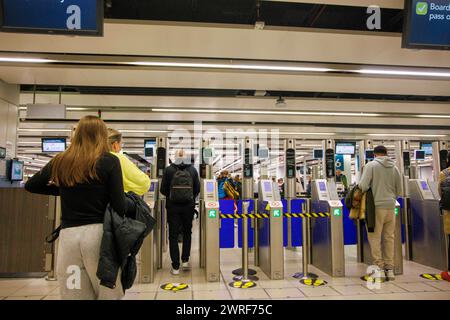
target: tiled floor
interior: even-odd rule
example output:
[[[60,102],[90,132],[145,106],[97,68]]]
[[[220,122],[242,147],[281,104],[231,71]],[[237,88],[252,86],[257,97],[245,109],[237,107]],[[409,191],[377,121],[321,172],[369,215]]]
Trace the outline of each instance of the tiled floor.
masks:
[[[169,273],[170,263],[167,253],[162,268],[156,275],[154,284],[135,284],[126,294],[124,299],[139,300],[192,300],[263,299],[295,299],[302,300],[311,299],[328,300],[371,299],[375,300],[396,299],[418,300],[433,299],[450,300],[450,283],[443,281],[432,281],[418,277],[422,273],[439,273],[437,270],[408,261],[404,261],[404,274],[397,277],[395,281],[384,283],[375,288],[367,286],[359,277],[366,272],[366,265],[356,262],[356,250],[354,246],[346,246],[346,278],[332,278],[310,265],[310,271],[318,274],[320,278],[328,282],[325,286],[311,287],[303,285],[296,279],[292,278],[292,274],[301,270],[301,250],[285,250],[285,280],[270,280],[259,268],[251,267],[257,270],[259,279],[256,287],[248,289],[238,289],[229,287],[228,283],[232,281],[231,271],[241,266],[241,251],[237,249],[221,249],[221,278],[219,283],[207,283],[204,278],[203,270],[198,268],[198,239],[194,238],[193,243],[191,263],[193,268],[188,272],[183,272],[178,276],[173,276]],[[0,279],[0,299],[39,300],[51,300],[60,299],[59,293],[58,282],[53,282],[42,279]],[[184,282],[190,285],[188,289],[177,292],[172,292],[161,290],[160,285],[170,282]],[[249,254],[250,265],[253,260],[253,253]],[[193,234],[197,235],[195,227]]]

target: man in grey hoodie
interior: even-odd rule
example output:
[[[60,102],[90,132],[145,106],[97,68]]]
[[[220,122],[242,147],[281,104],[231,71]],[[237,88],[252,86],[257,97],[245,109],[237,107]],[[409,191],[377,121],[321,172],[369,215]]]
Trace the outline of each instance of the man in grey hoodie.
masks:
[[[373,263],[385,272],[385,277],[389,280],[395,280],[393,269],[394,257],[395,208],[397,197],[401,195],[401,176],[399,171],[392,160],[387,156],[387,149],[383,146],[377,146],[374,150],[375,160],[365,165],[362,176],[358,185],[360,189],[365,193],[370,187],[373,193],[375,205],[375,227],[374,232],[367,233],[373,259]]]

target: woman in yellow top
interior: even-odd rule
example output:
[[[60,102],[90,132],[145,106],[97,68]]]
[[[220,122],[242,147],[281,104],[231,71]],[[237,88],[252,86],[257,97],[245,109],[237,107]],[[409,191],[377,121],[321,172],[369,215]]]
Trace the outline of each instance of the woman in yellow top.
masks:
[[[114,129],[108,128],[108,140],[110,148],[111,153],[118,157],[121,165],[123,180],[123,184],[125,193],[131,191],[141,196],[150,189],[150,181],[149,177],[127,158],[124,154],[120,153],[122,146],[121,147],[122,139],[122,134],[118,131]]]

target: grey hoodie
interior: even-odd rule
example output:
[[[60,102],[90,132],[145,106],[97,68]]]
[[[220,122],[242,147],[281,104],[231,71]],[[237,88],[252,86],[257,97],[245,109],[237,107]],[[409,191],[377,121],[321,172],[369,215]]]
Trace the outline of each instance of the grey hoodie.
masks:
[[[397,197],[401,195],[401,176],[399,170],[395,166],[393,160],[386,156],[381,157],[376,157],[375,160],[370,162],[364,167],[362,176],[358,185],[361,190],[365,192],[371,187],[374,196],[375,206],[381,208],[395,208],[395,202]]]

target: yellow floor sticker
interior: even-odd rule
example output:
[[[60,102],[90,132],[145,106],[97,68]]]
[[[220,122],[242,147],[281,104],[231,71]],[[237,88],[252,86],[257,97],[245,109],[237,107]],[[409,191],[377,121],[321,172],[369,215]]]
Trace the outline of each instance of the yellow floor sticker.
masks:
[[[168,283],[161,286],[161,289],[168,291],[180,291],[188,288],[188,285],[184,283]]]
[[[256,286],[256,283],[252,281],[235,281],[230,283],[229,284],[230,288],[231,287],[243,289],[251,288]]]
[[[360,279],[366,282],[371,282],[376,283],[374,282],[383,283],[386,281],[385,278],[381,278],[371,277],[367,275],[363,276]]]
[[[308,286],[314,286],[314,287],[326,285],[328,283],[324,280],[318,279],[303,279],[299,281],[301,283]]]
[[[440,274],[421,274],[420,277],[430,280],[437,281],[443,280]]]

